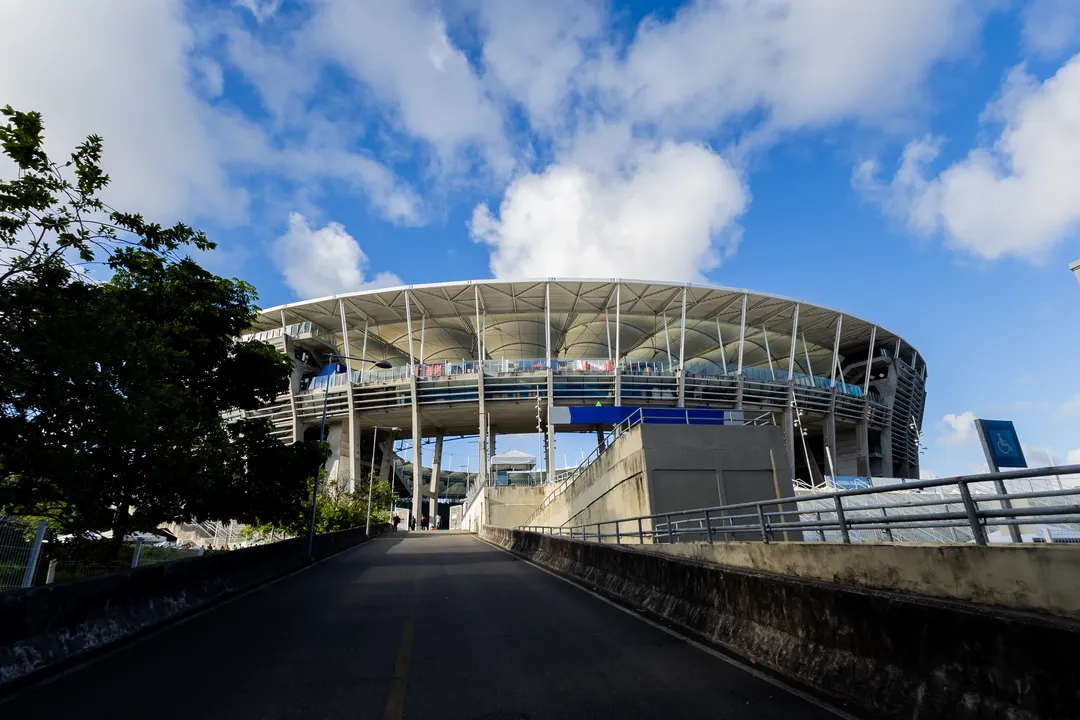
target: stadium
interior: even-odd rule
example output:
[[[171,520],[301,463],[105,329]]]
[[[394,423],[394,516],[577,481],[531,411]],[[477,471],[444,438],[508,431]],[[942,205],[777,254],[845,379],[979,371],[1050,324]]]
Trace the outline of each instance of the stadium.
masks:
[[[602,423],[556,425],[557,407],[610,406],[720,411],[727,423],[780,425],[785,429],[789,465],[800,482],[817,486],[825,476],[919,477],[919,444],[925,396],[926,364],[915,349],[901,337],[869,321],[839,311],[773,295],[723,287],[626,280],[547,279],[522,281],[466,281],[360,291],[262,309],[244,339],[266,341],[295,360],[290,391],[250,415],[270,418],[281,441],[317,440],[323,431],[333,450],[326,471],[343,487],[353,489],[358,478],[396,479],[399,494],[421,498],[463,496],[466,473],[438,471],[443,438],[476,437],[475,478],[482,484],[488,480],[499,434],[544,433],[545,457],[531,476],[551,482],[555,474],[555,432],[603,433]],[[412,463],[400,463],[392,442],[411,437],[424,488],[413,482]]]

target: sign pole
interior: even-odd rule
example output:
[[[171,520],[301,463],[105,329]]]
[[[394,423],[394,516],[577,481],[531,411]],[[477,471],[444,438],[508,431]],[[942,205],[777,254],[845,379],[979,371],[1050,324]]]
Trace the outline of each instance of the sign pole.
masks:
[[[999,473],[1002,467],[1028,467],[1012,421],[1003,421],[976,419],[975,424],[989,468],[991,473]],[[1013,524],[1008,526],[1010,538],[1013,543],[1022,543],[1022,535],[1018,525]],[[1003,496],[1009,494],[1003,480],[995,479],[994,484],[997,494]],[[1002,509],[1012,509],[1012,504],[1008,499],[1002,498],[1000,502]]]

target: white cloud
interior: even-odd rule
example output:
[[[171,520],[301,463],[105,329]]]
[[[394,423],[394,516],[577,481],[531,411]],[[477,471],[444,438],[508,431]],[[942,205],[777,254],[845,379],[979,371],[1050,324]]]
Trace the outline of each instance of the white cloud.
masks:
[[[1038,260],[1075,231],[1080,221],[1080,54],[1066,62],[1055,75],[1039,85],[1021,66],[1010,72],[998,100],[989,105],[983,119],[1002,123],[1002,130],[992,146],[973,149],[965,158],[947,167],[936,177],[927,180],[927,167],[937,156],[942,141],[928,138],[913,142],[905,149],[898,172],[886,185],[877,180],[874,163],[865,163],[855,170],[854,184],[921,233],[943,232],[951,246],[991,260],[1010,254]]]
[[[187,60],[194,43],[179,1],[104,0],[90,3],[79,0],[50,0],[44,3],[0,3],[0,43],[9,61],[0,64],[0,101],[18,109],[42,111],[46,126],[47,150],[60,159],[90,133],[104,136],[103,165],[113,180],[104,197],[118,208],[140,212],[155,220],[195,219],[242,220],[246,211],[247,195],[229,181],[214,134],[215,113],[194,94],[192,86],[197,79],[211,92],[217,88],[213,71],[205,64],[200,75],[192,71]],[[22,57],[34,60],[14,63],[9,59]]]
[[[466,55],[451,42],[439,12],[408,0],[395,2],[344,0],[328,0],[318,6],[317,14],[305,30],[304,42],[310,50],[339,65],[376,95],[391,111],[394,119],[407,133],[430,144],[442,164],[454,167],[464,152],[477,148],[497,175],[504,176],[514,167],[504,135],[502,113],[474,72]]]
[[[919,99],[921,82],[935,62],[967,48],[978,26],[977,4],[963,0],[934,0],[930,2],[847,0],[808,2],[797,0],[703,0],[686,5],[668,23],[650,16],[641,24],[624,60],[618,52],[609,53],[598,73],[600,84],[618,97],[622,110],[637,121],[685,127],[712,128],[735,116],[761,107],[771,111],[773,124],[784,129],[854,118],[880,122]]]
[[[750,200],[737,172],[712,150],[695,144],[632,142],[615,160],[590,164],[558,162],[540,173],[521,176],[508,187],[496,218],[485,205],[475,209],[470,228],[474,238],[491,246],[491,268],[496,277],[586,276],[627,277],[697,282],[738,244],[737,220]]]
[[[1027,49],[1041,56],[1056,56],[1072,47],[1080,36],[1080,4],[1073,0],[1030,0],[1021,12],[1022,27],[1021,34],[1023,43]]]
[[[254,16],[259,24],[275,15],[279,10],[283,0],[234,0],[235,3],[249,10]]]
[[[1068,450],[1066,460],[1066,464],[1073,465],[1080,465],[1080,449]]]
[[[327,296],[337,293],[404,284],[394,273],[379,273],[371,280],[364,279],[369,260],[358,243],[340,224],[331,222],[319,229],[312,228],[300,213],[290,213],[288,231],[275,241],[272,250],[274,260],[284,277],[286,283],[298,297],[306,298]]]
[[[975,417],[972,411],[966,411],[958,415],[950,413],[944,415],[942,419],[947,427],[947,432],[941,439],[942,443],[949,445],[964,445],[975,441],[978,437],[974,422]]]

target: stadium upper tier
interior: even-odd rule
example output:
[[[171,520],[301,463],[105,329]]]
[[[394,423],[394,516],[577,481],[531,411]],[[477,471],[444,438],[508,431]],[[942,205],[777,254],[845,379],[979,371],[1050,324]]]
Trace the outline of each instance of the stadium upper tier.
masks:
[[[802,410],[804,430],[823,427],[821,419],[866,425],[888,436],[890,472],[916,470],[926,368],[915,349],[898,335],[867,321],[835,310],[772,295],[721,287],[636,281],[551,279],[547,280],[457,282],[362,291],[282,305],[261,311],[246,338],[270,341],[297,360],[292,394],[259,413],[273,416],[283,438],[301,439],[304,428],[319,421],[325,399],[331,419],[352,414],[361,427],[411,424],[409,409],[414,403],[423,408],[425,430],[438,427],[454,434],[478,434],[476,406],[483,400],[502,433],[536,430],[536,404],[605,404],[710,407],[766,413]],[[364,362],[328,359],[330,353],[388,361],[393,368],[381,371]]]

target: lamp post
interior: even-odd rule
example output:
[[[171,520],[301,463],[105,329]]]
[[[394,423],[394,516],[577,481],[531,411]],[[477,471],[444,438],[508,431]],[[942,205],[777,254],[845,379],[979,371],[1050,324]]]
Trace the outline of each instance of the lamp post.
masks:
[[[377,432],[380,426],[375,425],[373,431],[373,446],[371,468],[369,478],[369,486],[367,510],[367,515],[365,531],[365,537],[370,536],[370,529],[371,511],[373,494],[374,466],[377,443]],[[393,433],[400,431],[400,427],[384,428],[388,429]]]
[[[319,483],[319,472],[317,472],[314,480],[312,498],[312,509],[309,530],[309,545],[308,549],[309,559],[313,554],[313,542],[315,531],[317,494]],[[334,359],[344,359],[370,363],[379,368],[387,369],[392,367],[390,363],[384,360],[377,361],[364,358],[334,354],[326,354],[327,360]],[[337,373],[335,372],[327,376],[327,384],[324,390],[324,397],[320,433],[320,442],[325,442],[325,436],[330,377]]]

